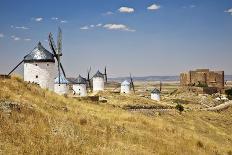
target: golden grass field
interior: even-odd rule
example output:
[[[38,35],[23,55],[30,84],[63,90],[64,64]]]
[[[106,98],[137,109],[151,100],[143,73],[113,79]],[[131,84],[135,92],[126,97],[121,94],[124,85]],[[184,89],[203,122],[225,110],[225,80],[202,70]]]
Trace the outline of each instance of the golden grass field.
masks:
[[[214,155],[232,155],[232,108],[217,112],[199,111],[198,99],[197,95],[192,107],[190,102],[184,106],[197,109],[196,110],[186,111],[181,114],[177,112],[171,113],[158,113],[158,115],[149,115],[139,112],[131,112],[123,109],[123,105],[132,105],[141,104],[159,106],[175,106],[172,100],[182,96],[179,94],[172,96],[167,92],[162,102],[158,103],[147,98],[136,95],[122,95],[108,91],[98,94],[107,99],[107,103],[101,103],[60,96],[31,84],[24,83],[20,78],[14,77],[11,79],[0,80],[0,154],[98,154],[124,154],[129,155],[170,154],[187,155],[191,154],[202,155],[207,154]],[[136,88],[140,88],[139,83]],[[206,97],[210,101],[211,97]]]

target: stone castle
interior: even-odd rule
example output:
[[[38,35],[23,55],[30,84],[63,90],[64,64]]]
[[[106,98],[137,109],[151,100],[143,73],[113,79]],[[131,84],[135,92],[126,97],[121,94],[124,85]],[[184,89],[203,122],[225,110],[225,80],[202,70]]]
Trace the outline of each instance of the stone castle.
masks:
[[[208,69],[198,69],[194,71],[190,71],[185,73],[181,73],[180,76],[180,85],[183,86],[203,86],[212,87],[216,88],[220,90],[224,88],[224,71],[211,71]]]

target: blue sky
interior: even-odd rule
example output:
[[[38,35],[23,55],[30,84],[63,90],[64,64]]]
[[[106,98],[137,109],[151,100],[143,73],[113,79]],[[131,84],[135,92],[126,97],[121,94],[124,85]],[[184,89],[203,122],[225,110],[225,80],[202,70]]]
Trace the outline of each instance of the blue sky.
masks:
[[[62,61],[68,76],[76,76],[79,74],[85,75],[88,67],[92,66],[94,72],[99,69],[102,70],[106,64],[110,76],[126,76],[130,71],[134,76],[157,75],[177,75],[181,72],[197,68],[208,68],[218,70],[225,70],[226,74],[232,74],[232,9],[232,0],[70,0],[66,1],[62,0],[42,0],[38,1],[34,0],[0,0],[0,73],[7,73],[13,67],[40,41],[50,51],[47,40],[49,31],[56,37],[58,25],[63,29],[63,54]]]

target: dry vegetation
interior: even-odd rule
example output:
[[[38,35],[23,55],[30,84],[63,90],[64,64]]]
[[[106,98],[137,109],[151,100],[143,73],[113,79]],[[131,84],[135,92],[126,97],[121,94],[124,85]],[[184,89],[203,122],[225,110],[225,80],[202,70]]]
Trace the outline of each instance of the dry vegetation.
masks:
[[[131,104],[145,102],[148,104],[159,105],[155,102],[149,102],[147,99],[134,96],[130,97],[115,95],[115,99],[106,93],[105,95],[108,99],[110,103],[103,103],[99,104],[92,102],[63,97],[42,89],[34,85],[24,83],[20,78],[14,78],[9,80],[0,80],[0,154],[147,154],[228,154],[232,154],[232,108],[219,112],[207,112],[195,111],[185,112],[181,114],[170,114],[154,116],[148,116],[138,113],[132,113],[124,110],[117,106],[112,105],[120,105],[119,102],[123,105],[127,103]]]

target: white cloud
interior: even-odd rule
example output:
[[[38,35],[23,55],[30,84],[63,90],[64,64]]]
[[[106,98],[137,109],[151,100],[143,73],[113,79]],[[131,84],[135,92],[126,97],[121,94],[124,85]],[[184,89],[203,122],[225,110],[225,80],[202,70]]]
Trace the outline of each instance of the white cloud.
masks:
[[[63,20],[59,21],[62,23],[67,23],[69,21]]]
[[[31,39],[29,38],[25,38],[24,41],[31,41]]]
[[[25,27],[25,26],[17,26],[15,27],[16,29],[23,29],[24,30],[30,29],[28,27]],[[13,26],[13,25],[12,25]],[[13,28],[13,27],[12,28]]]
[[[44,19],[42,17],[38,17],[38,18],[33,19],[38,22],[40,22]]]
[[[122,24],[105,24],[103,27],[109,30],[117,30],[126,31],[135,32],[135,30],[131,29],[127,26]]]
[[[190,5],[190,8],[195,8],[197,6],[195,5]]]
[[[101,27],[103,25],[100,23],[95,26],[97,27]]]
[[[88,26],[84,26],[79,29],[83,30],[88,30],[90,28]]]
[[[232,8],[229,9],[224,12],[231,14],[232,16]]]
[[[110,11],[107,12],[102,14],[105,15],[113,15],[114,13]]]
[[[124,13],[133,13],[135,10],[132,8],[126,7],[122,7],[118,9],[119,12]]]
[[[53,17],[50,19],[54,20],[58,20],[60,18],[56,17]]]
[[[152,4],[152,5],[146,8],[149,10],[156,10],[160,9],[160,6],[156,4]]]
[[[11,38],[16,41],[18,41],[22,39],[18,37],[17,37],[13,35],[12,34]]]
[[[94,25],[90,25],[91,28],[94,28],[96,26]]]
[[[4,36],[4,34],[0,33],[0,38],[3,38]]]

